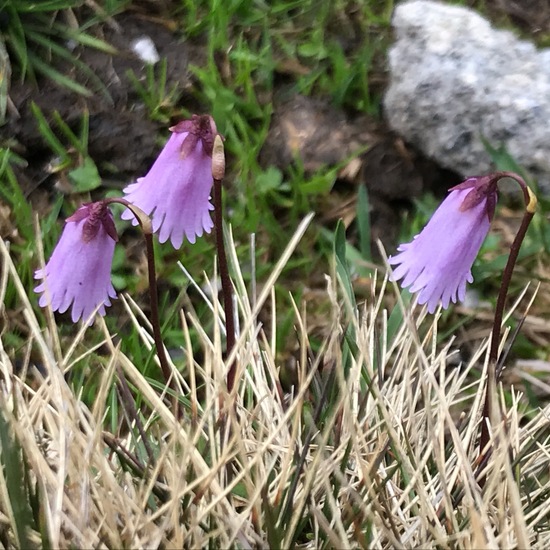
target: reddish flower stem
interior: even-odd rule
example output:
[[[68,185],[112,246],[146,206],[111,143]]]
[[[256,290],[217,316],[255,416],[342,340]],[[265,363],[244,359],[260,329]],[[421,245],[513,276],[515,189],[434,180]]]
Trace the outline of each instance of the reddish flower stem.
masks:
[[[536,209],[536,199],[523,179],[518,175],[512,172],[497,172],[494,177],[499,180],[505,177],[509,177],[517,182],[523,191],[526,208],[521,224],[511,246],[510,251],[503,275],[495,309],[489,354],[488,375],[485,400],[482,412],[482,420],[479,444],[478,473],[482,470],[487,461],[491,451],[487,446],[490,440],[490,431],[491,411],[494,405],[494,392],[498,383],[500,375],[497,371],[498,353],[502,322],[507,295],[513,272],[518,256],[520,248]],[[485,483],[485,475],[479,479],[479,483],[482,488]]]
[[[225,315],[226,327],[226,357],[229,357],[235,345],[235,332],[232,283],[229,275],[229,271],[223,236],[222,187],[222,180],[214,178],[213,192],[216,244],[219,269],[221,281]],[[227,379],[227,389],[230,394],[234,386],[236,371],[236,365],[234,361],[229,368]]]
[[[535,213],[526,211],[523,218],[515,238],[511,246],[507,263],[503,272],[502,280],[496,305],[489,358],[491,364],[496,365],[498,358],[498,352],[501,326],[503,317],[506,298],[514,268],[519,253],[520,247],[525,237],[529,225]]]
[[[141,209],[130,203],[126,199],[118,198],[109,198],[105,202],[114,203],[119,203],[127,207],[133,213],[141,228],[145,239],[148,270],[148,275],[150,306],[150,321],[152,326],[155,345],[162,373],[166,383],[174,392],[174,405],[177,406],[177,388],[174,380],[171,375],[171,370],[169,366],[161,333],[158,304],[158,293],[153,242],[151,220]]]
[[[171,376],[171,371],[167,359],[161,333],[158,304],[158,293],[155,266],[153,239],[152,234],[144,233],[144,238],[146,243],[148,270],[149,293],[150,301],[150,319],[153,330],[154,339],[161,368],[166,383],[175,391],[174,382]]]
[[[224,305],[226,328],[226,351],[225,358],[229,357],[235,345],[235,320],[233,304],[233,290],[229,270],[223,235],[223,213],[222,190],[222,182],[225,176],[225,155],[223,143],[223,139],[219,134],[215,136],[212,149],[212,167],[213,187],[214,219],[217,253]],[[230,394],[233,389],[236,375],[236,362],[232,361],[227,376],[227,388]]]

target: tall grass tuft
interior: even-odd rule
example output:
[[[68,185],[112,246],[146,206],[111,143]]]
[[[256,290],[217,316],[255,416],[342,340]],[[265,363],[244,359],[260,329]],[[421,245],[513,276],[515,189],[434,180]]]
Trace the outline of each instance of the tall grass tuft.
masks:
[[[350,299],[348,273],[339,257],[327,279],[328,329],[321,344],[313,345],[305,306],[294,303],[296,378],[291,388],[281,383],[282,360],[275,351],[278,308],[274,284],[308,226],[310,216],[300,226],[269,277],[254,296],[245,284],[231,235],[227,234],[239,317],[239,336],[231,357],[223,358],[224,320],[219,302],[204,292],[203,299],[211,301],[212,320],[207,331],[192,312],[181,312],[181,329],[186,341],[182,366],[172,368],[181,391],[179,419],[159,386],[152,384],[129,355],[124,355],[100,318],[94,328],[83,327],[71,341],[60,340],[53,316],[40,328],[5,244],[0,240],[2,304],[7,285],[14,286],[31,335],[21,364],[17,365],[0,339],[0,520],[3,544],[49,547],[269,547],[348,548],[438,547],[443,548],[549,547],[550,448],[549,408],[528,412],[518,391],[497,389],[505,415],[503,424],[493,423],[490,458],[484,469],[486,481],[482,491],[475,479],[480,413],[484,391],[487,350],[486,342],[467,361],[455,366],[453,340],[437,345],[437,320],[401,303],[397,291],[382,275],[373,278],[370,297],[359,305]],[[71,379],[71,368],[85,358],[99,379],[94,403],[84,405]],[[122,297],[147,349],[153,348],[150,328],[135,302]],[[396,294],[401,322],[388,338],[388,314],[382,307],[388,294]],[[92,348],[79,357],[88,329],[103,332],[102,354]],[[238,369],[234,391],[229,395],[224,381],[233,359]],[[191,342],[191,326],[199,340]]]

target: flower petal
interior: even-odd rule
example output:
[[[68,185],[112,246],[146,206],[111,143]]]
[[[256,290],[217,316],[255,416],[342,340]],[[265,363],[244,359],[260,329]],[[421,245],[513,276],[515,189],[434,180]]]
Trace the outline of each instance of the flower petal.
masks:
[[[477,191],[474,185],[466,188],[455,187],[436,211],[424,229],[409,243],[403,244],[398,247],[399,254],[388,259],[389,263],[396,266],[393,272],[393,280],[402,280],[401,286],[414,293],[419,292],[418,304],[427,304],[429,313],[433,313],[440,301],[444,309],[452,302],[465,299],[466,282],[472,282],[471,267],[488,232],[490,225],[487,197],[475,201],[470,201],[473,205],[464,209],[465,200],[469,193]]]
[[[58,243],[45,267],[35,272],[35,278],[43,280],[34,290],[40,294],[39,304],[42,308],[49,304],[53,310],[64,314],[72,305],[71,316],[73,322],[90,317],[97,306],[101,315],[105,314],[105,305],[110,305],[110,298],[116,297],[116,293],[111,283],[110,274],[115,245],[115,241],[107,232],[101,220],[101,216],[113,216],[103,202],[84,205],[80,210],[88,208],[86,217],[75,217],[75,221],[68,220]],[[83,233],[85,224],[90,221],[99,225],[92,238],[87,241]],[[100,210],[99,218],[90,218]]]
[[[210,201],[210,195],[213,184],[211,150],[209,146],[215,127],[210,116],[206,122],[198,118],[175,125],[173,133],[147,175],[124,189],[126,199],[140,208],[152,218],[154,232],[158,232],[160,243],[170,240],[175,249],[180,248],[185,237],[191,244],[205,232],[209,232],[213,226],[210,213],[214,208]],[[129,219],[133,217],[128,209],[122,215],[123,219]],[[204,136],[194,132],[207,132]]]

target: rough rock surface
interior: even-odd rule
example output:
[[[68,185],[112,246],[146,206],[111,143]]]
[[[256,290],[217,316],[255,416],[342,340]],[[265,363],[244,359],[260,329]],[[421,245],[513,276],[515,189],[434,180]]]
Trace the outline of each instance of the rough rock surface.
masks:
[[[384,100],[386,116],[392,128],[427,155],[446,167],[466,176],[487,173],[493,166],[483,142],[484,137],[494,148],[504,146],[514,159],[534,176],[546,193],[550,195],[550,49],[537,50],[533,44],[517,39],[511,32],[493,29],[488,21],[469,9],[423,0],[413,0],[397,6],[393,19],[396,41],[389,53],[390,84]]]

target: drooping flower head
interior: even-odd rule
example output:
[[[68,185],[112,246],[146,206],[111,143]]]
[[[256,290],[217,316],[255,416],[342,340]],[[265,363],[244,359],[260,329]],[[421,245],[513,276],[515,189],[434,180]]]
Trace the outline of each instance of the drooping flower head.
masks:
[[[209,232],[213,226],[210,211],[214,208],[210,202],[210,195],[213,183],[212,170],[212,149],[217,130],[213,119],[208,115],[194,115],[191,119],[180,122],[171,128],[171,136],[146,176],[138,178],[137,182],[129,185],[124,190],[126,199],[140,208],[148,215],[152,217],[153,231],[159,233],[159,241],[163,243],[170,239],[173,246],[178,249],[185,238],[192,243],[205,232]],[[127,210],[122,214],[123,219],[132,219],[132,214]]]
[[[449,194],[433,215],[424,229],[409,243],[403,244],[398,247],[399,254],[389,258],[389,263],[396,266],[393,272],[393,279],[402,281],[400,286],[418,294],[419,305],[427,304],[429,313],[433,313],[440,301],[444,309],[448,307],[450,302],[464,301],[467,284],[473,281],[471,267],[488,232],[495,209],[497,198],[497,179],[493,176],[471,177],[449,190]]]
[[[41,295],[38,304],[42,307],[50,305],[53,310],[63,313],[72,306],[71,317],[73,322],[88,318],[98,306],[100,315],[105,315],[105,306],[111,306],[110,298],[116,297],[116,293],[111,283],[110,275],[115,243],[118,239],[112,214],[105,201],[85,204],[67,219],[61,237],[45,267],[35,272],[35,279],[43,280],[34,290]]]

